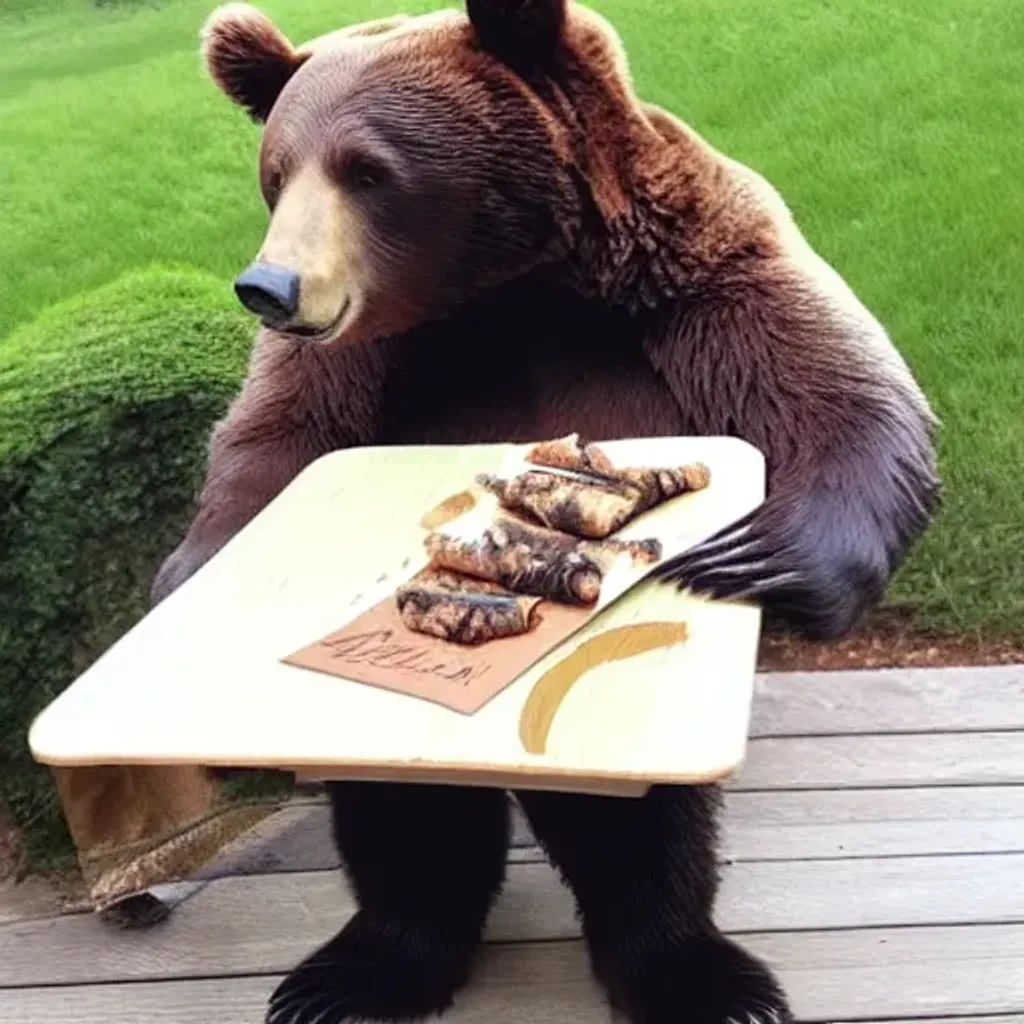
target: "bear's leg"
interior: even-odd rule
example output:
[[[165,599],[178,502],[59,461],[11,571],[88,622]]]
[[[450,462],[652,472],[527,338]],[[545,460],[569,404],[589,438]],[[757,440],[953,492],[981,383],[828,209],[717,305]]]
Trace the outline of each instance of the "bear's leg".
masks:
[[[538,792],[516,792],[535,834],[575,895],[595,975],[606,989],[612,1006],[634,1024],[780,1024],[792,1018],[783,991],[767,966],[722,935],[711,920],[718,879],[715,848],[719,790],[714,786],[654,787],[641,799]]]
[[[440,785],[350,781],[329,784],[335,838],[358,905],[357,911],[336,936],[302,962],[274,991],[266,1018],[268,1024],[300,1024],[412,1020],[445,1011],[469,976],[473,956],[481,940],[487,914],[503,882],[509,836],[508,802],[504,791]]]

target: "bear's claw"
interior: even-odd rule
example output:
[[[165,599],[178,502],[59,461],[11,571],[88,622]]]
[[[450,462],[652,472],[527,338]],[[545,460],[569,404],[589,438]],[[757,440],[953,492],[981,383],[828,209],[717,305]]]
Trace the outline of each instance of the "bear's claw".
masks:
[[[370,922],[362,911],[353,917],[340,933],[297,966],[272,993],[265,1017],[265,1024],[334,1024],[370,1020],[395,1022],[419,1020],[449,1010],[455,995],[467,979],[473,949],[411,932],[400,924],[382,925]]]
[[[792,1015],[782,988],[766,965],[723,936],[689,940],[654,954],[649,953],[625,969],[602,970],[613,1006],[629,1024],[676,1024],[683,1019],[692,1024],[792,1024]]]

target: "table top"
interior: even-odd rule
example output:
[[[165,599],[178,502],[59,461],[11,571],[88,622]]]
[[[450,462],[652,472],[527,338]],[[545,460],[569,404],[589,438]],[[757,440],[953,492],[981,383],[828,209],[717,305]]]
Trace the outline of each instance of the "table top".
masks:
[[[426,515],[464,491],[478,473],[496,471],[522,445],[360,447],[329,454],[311,465],[217,555],[103,654],[35,720],[28,739],[35,758],[50,765],[176,763],[283,768],[312,777],[384,778],[638,794],[655,782],[698,782],[725,777],[741,763],[747,738],[760,620],[756,605],[701,599],[647,579],[628,589],[469,714],[444,703],[291,664],[283,660],[337,630],[393,591],[423,557]],[[736,438],[681,437],[608,442],[601,445],[617,464],[666,466],[701,461],[711,470],[711,484],[634,520],[621,537],[672,536],[665,551],[684,549],[747,513],[764,499],[765,475],[762,453]],[[608,655],[609,631],[649,633],[652,627],[686,639]]]

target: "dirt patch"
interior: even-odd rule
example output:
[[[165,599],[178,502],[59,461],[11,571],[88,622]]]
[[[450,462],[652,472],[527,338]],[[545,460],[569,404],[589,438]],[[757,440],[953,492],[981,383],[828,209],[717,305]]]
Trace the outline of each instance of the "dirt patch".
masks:
[[[916,627],[910,615],[891,610],[877,615],[861,628],[842,640],[830,643],[816,643],[789,636],[762,634],[758,662],[759,671],[786,671],[921,667],[945,667],[986,666],[1024,663],[1024,637],[1002,639],[936,633]]]
[[[18,831],[7,811],[0,807],[0,925],[29,919],[48,918],[59,914],[88,908],[87,892],[78,871],[56,872],[46,875],[34,875],[19,880],[22,867],[22,851]]]

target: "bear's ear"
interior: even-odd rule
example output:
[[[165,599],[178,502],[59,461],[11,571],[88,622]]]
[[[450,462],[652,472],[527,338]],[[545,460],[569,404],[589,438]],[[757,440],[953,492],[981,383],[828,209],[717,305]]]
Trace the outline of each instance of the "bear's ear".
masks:
[[[232,2],[218,7],[208,18],[201,31],[201,51],[207,70],[220,89],[233,101],[245,109],[255,121],[264,123],[283,88],[309,55],[297,52],[289,41],[264,14],[248,4]]]
[[[466,0],[467,13],[481,47],[520,73],[541,69],[553,61],[561,39],[566,19],[566,0]]]

